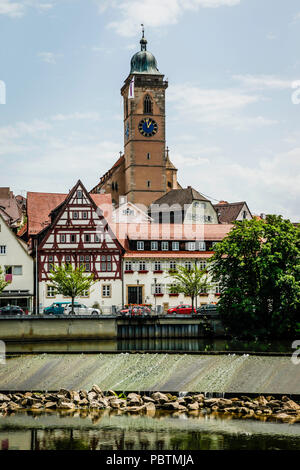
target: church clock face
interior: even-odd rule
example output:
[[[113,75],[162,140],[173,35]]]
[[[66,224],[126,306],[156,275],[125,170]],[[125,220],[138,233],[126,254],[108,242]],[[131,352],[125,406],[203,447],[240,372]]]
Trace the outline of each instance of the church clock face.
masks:
[[[158,127],[157,123],[151,118],[145,118],[141,120],[138,127],[141,134],[145,137],[151,137],[155,135],[157,133]]]

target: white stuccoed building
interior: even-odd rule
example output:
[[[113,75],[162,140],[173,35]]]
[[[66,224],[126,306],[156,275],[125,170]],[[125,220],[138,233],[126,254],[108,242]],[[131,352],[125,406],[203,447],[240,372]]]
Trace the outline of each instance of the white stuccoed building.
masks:
[[[14,232],[10,229],[0,213],[0,265],[4,273],[5,278],[9,283],[8,285],[0,295],[0,306],[13,305],[17,305],[26,310],[32,311],[32,302],[34,291],[34,272],[33,259],[28,253],[26,244],[16,236]]]

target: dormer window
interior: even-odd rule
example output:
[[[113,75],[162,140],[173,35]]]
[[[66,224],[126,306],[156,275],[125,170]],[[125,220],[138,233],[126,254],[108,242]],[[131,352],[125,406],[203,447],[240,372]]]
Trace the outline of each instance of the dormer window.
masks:
[[[146,95],[145,99],[144,100],[144,114],[152,114],[153,110],[152,112],[152,103],[151,99],[149,95]]]
[[[144,250],[144,241],[137,241],[137,250],[142,251]]]

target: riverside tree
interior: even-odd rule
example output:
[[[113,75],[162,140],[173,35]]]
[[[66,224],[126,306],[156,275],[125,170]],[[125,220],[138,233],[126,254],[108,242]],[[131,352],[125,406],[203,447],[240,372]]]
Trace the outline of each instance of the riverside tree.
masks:
[[[9,283],[6,281],[5,280],[1,266],[0,267],[0,293],[2,292]]]
[[[181,293],[187,296],[191,297],[192,309],[193,312],[195,298],[201,293],[205,291],[208,287],[207,276],[207,271],[199,268],[196,265],[190,269],[186,267],[182,266],[178,266],[175,271],[169,271],[169,276],[172,278],[173,282],[170,288],[170,293]]]
[[[270,215],[264,220],[254,220],[237,222],[229,234],[216,246],[210,269],[213,279],[221,283],[221,295],[218,306],[224,325],[233,334],[238,336],[279,337],[283,335],[292,336],[296,330],[297,318],[299,322],[300,304],[300,232],[289,220],[285,220],[280,216]]]
[[[72,301],[72,314],[74,314],[74,302],[75,298],[81,295],[86,291],[90,289],[95,282],[93,274],[86,274],[84,265],[76,268],[75,268],[70,264],[66,265],[54,266],[54,268],[51,272],[50,280],[51,282],[50,286],[54,287],[56,294],[60,294],[66,297],[70,297]]]

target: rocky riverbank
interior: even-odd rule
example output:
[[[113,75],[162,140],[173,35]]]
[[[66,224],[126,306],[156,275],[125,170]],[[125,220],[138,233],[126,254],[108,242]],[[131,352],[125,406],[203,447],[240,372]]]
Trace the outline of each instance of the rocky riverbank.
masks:
[[[114,391],[104,392],[95,384],[90,391],[74,391],[62,389],[55,393],[35,393],[35,392],[0,394],[0,414],[9,414],[17,411],[28,410],[35,412],[50,410],[72,411],[81,410],[115,410],[126,413],[144,413],[153,417],[158,410],[164,410],[170,412],[199,414],[218,413],[229,415],[257,418],[274,419],[291,423],[300,422],[300,405],[284,395],[280,400],[270,396],[259,396],[254,399],[246,396],[228,399],[224,398],[208,398],[203,394],[190,393],[183,396],[174,395],[167,393],[155,392],[150,395],[135,393],[117,395]]]

